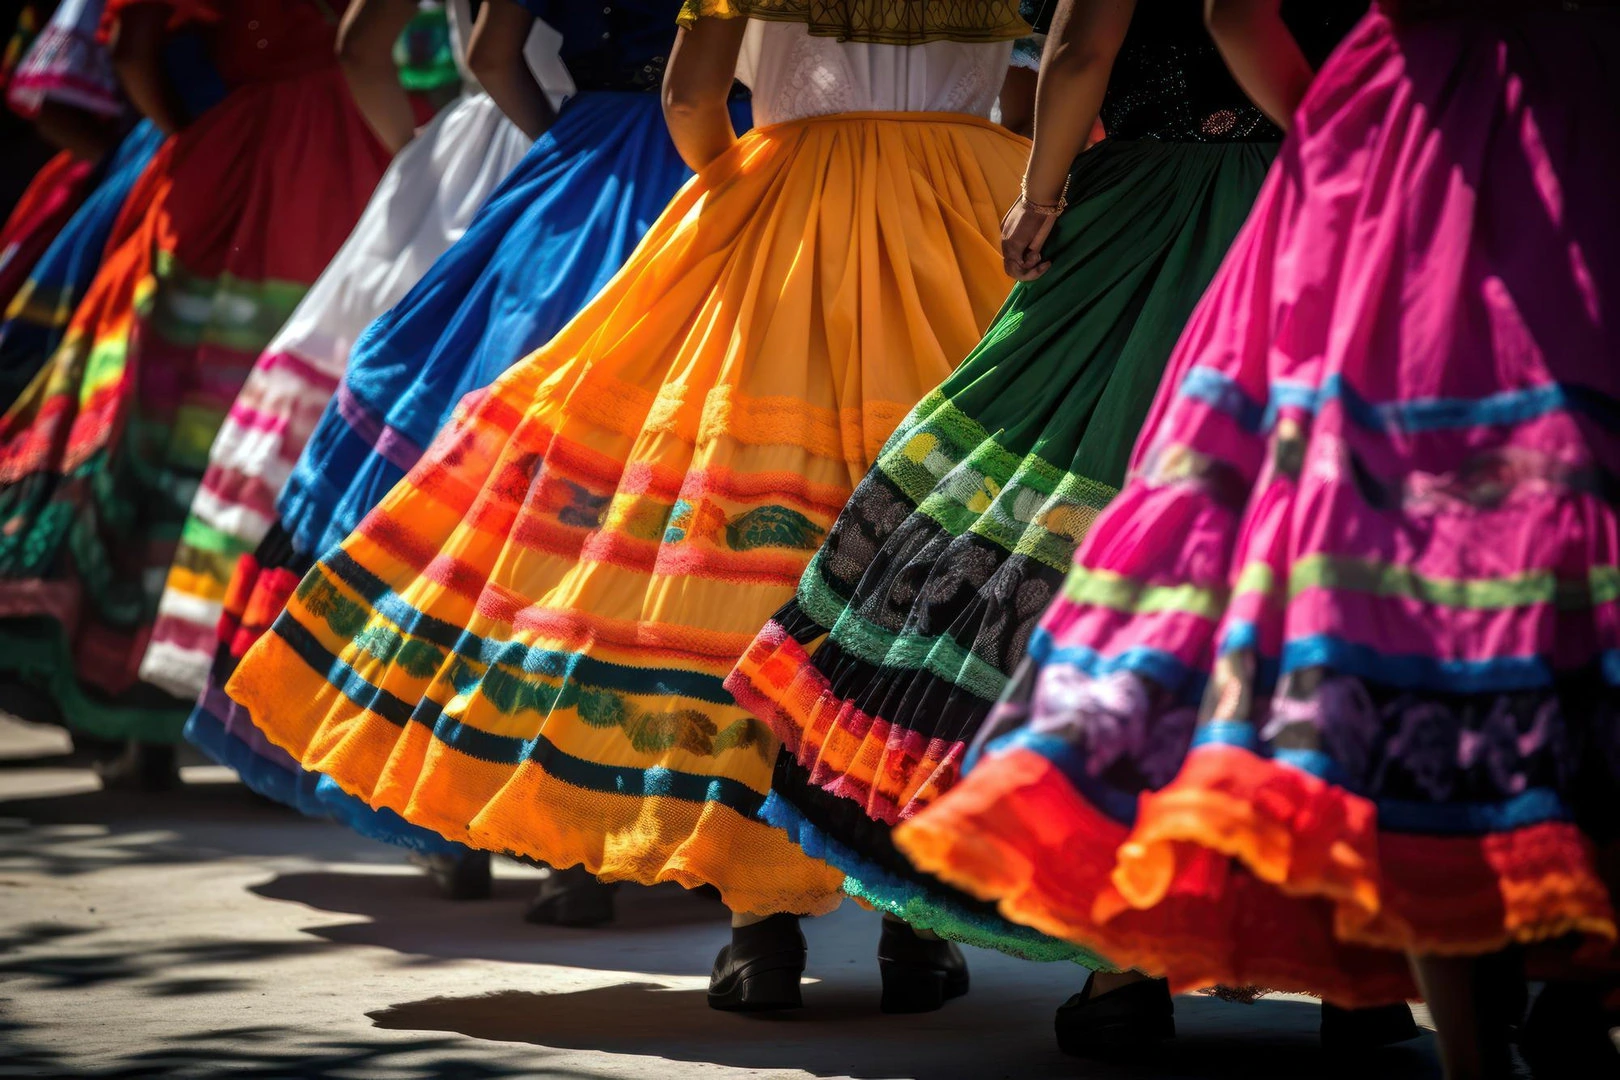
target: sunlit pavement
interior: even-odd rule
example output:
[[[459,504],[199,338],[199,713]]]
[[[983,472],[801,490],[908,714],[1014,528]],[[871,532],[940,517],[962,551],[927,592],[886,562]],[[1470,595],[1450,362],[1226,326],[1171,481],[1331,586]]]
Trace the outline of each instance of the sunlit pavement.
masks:
[[[1330,1058],[1318,1048],[1316,1002],[1276,996],[1249,1007],[1196,996],[1177,1000],[1178,1039],[1147,1060],[1109,1065],[1072,1060],[1056,1052],[1051,1032],[1052,1010],[1082,985],[1083,973],[1067,965],[1037,965],[972,951],[973,993],[932,1015],[889,1018],[878,1013],[877,918],[852,904],[805,926],[811,949],[805,1010],[771,1018],[710,1012],[702,997],[709,965],[728,934],[719,904],[675,887],[619,890],[619,922],[603,930],[567,930],[526,925],[520,916],[543,871],[502,862],[491,901],[451,903],[392,849],[259,800],[216,766],[188,765],[184,790],[160,796],[103,792],[83,756],[72,756],[61,732],[0,721],[0,1076],[519,1077],[907,1077],[922,1080],[1069,1077],[1197,1078],[1428,1077],[1436,1074],[1431,1037],[1357,1061]]]

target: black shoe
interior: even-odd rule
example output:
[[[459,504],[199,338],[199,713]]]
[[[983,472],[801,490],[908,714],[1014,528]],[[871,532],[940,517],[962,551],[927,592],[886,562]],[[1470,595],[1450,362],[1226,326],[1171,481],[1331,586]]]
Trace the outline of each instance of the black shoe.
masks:
[[[1547,984],[1536,998],[1522,1027],[1518,1042],[1520,1052],[1536,1080],[1586,1080],[1590,1078],[1620,1076],[1620,1049],[1615,1046],[1609,1031],[1610,1019],[1603,1010],[1603,991],[1596,986],[1554,982]]]
[[[1353,1052],[1387,1046],[1417,1038],[1421,1033],[1408,1005],[1402,1004],[1360,1009],[1343,1009],[1324,1002],[1321,1011],[1320,1036],[1323,1048],[1339,1052]]]
[[[552,869],[524,914],[525,921],[536,924],[580,928],[598,926],[611,922],[615,916],[614,895],[616,884],[603,883],[581,865],[565,870]]]
[[[93,767],[104,789],[149,792],[161,792],[176,789],[181,783],[175,745],[131,742],[127,743],[123,753],[113,760],[95,763]]]
[[[492,879],[491,860],[489,852],[466,850],[458,853],[412,854],[408,860],[425,870],[438,886],[446,899],[457,901],[484,900],[492,896]]]
[[[965,995],[969,991],[970,980],[966,961],[959,948],[951,942],[920,936],[903,922],[885,916],[878,948],[878,960],[882,983],[881,1010],[886,1013],[919,1013],[939,1010],[947,1000]]]
[[[800,980],[806,964],[807,946],[795,915],[779,914],[749,926],[732,928],[732,941],[719,952],[712,971],[708,997],[709,1007],[723,1011],[760,1011],[803,1007]]]
[[[1095,998],[1091,996],[1095,976],[1088,979],[1085,989],[1058,1009],[1055,1020],[1058,1045],[1063,1054],[1078,1057],[1099,1057],[1137,1050],[1173,1037],[1175,1033],[1173,1000],[1166,979],[1151,979],[1135,982]]]

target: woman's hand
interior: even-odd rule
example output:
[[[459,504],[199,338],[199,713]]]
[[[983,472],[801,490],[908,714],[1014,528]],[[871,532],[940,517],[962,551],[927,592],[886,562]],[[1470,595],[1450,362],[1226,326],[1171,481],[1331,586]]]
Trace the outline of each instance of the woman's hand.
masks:
[[[1043,248],[1057,221],[1057,215],[1033,209],[1026,198],[1020,197],[1006,215],[1002,223],[1002,249],[1005,271],[1011,278],[1023,282],[1036,280],[1050,269],[1051,263],[1042,256]]]
[[[1075,158],[1092,138],[1114,61],[1135,12],[1136,0],[1061,0],[1056,10],[1045,48],[1035,96],[1034,139],[1021,197],[1003,220],[1003,251],[1005,272],[1018,281],[1034,281],[1051,267],[1042,252],[1063,207],[1067,180]]]

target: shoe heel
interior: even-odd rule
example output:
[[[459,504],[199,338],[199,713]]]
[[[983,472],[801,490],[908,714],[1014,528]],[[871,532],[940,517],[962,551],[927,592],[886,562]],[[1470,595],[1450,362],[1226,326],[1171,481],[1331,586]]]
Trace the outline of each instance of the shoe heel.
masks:
[[[493,893],[491,863],[487,856],[480,857],[476,854],[458,860],[440,880],[439,884],[446,898],[453,901],[477,901],[490,899]]]
[[[757,1011],[795,1009],[803,1007],[801,983],[802,969],[786,968],[775,968],[752,973],[740,978],[728,992],[720,995],[710,994],[711,1007],[728,1011]]]
[[[956,994],[950,994],[947,974],[930,968],[900,967],[896,965],[883,965],[883,1001],[880,1006],[884,1012],[937,1012],[944,1007],[947,998],[966,993],[966,989]]]

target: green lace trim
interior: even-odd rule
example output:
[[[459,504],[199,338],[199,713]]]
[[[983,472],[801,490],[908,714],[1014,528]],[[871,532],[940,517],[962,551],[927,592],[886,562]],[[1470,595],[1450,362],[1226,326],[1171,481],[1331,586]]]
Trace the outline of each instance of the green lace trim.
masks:
[[[1114,487],[1061,469],[1034,453],[1021,455],[1002,446],[998,439],[936,389],[918,405],[881,452],[877,466],[919,509],[956,537],[971,532],[993,541],[1011,553],[1024,555],[1064,573],[1071,567],[1074,551],[1097,516],[1118,492]]]
[[[899,902],[885,890],[871,888],[854,876],[846,876],[843,889],[846,894],[878,910],[896,916],[916,929],[929,931],[943,938],[974,947],[991,949],[1016,957],[1037,962],[1072,962],[1092,970],[1114,971],[1112,964],[1081,947],[1007,921],[993,929],[986,920],[972,919],[915,895]]]

